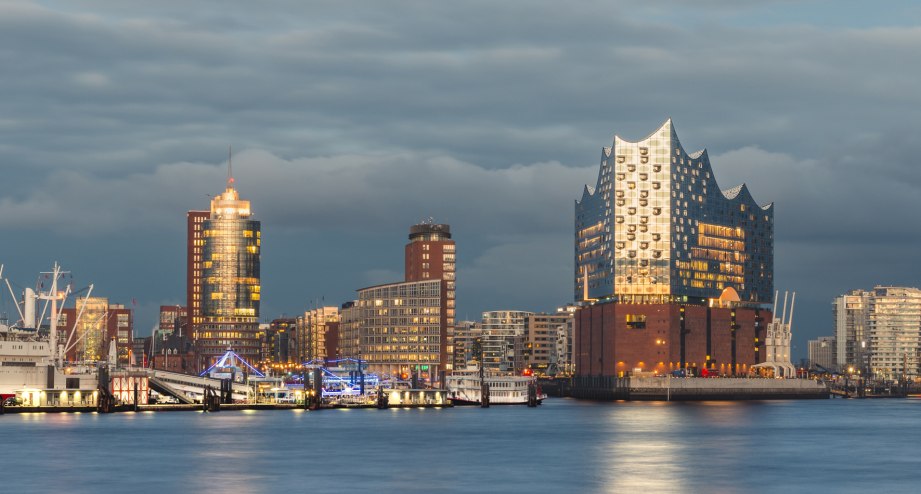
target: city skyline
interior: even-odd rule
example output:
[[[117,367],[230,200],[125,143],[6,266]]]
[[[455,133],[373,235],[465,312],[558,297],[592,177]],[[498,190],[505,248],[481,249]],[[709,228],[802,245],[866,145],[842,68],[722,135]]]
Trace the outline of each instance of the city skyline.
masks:
[[[636,141],[669,116],[677,120],[688,148],[708,147],[720,184],[749,183],[753,196],[776,202],[775,288],[799,293],[793,326],[796,357],[806,356],[805,340],[833,332],[831,300],[850,289],[879,285],[920,286],[921,268],[911,260],[920,245],[921,220],[915,217],[921,176],[912,167],[921,151],[912,136],[917,130],[916,70],[919,12],[908,2],[893,2],[886,11],[869,11],[855,2],[768,2],[752,7],[716,0],[689,8],[676,3],[654,8],[635,2],[589,4],[574,12],[538,2],[528,6],[398,4],[361,9],[281,4],[287,15],[238,4],[217,16],[215,5],[189,6],[168,2],[128,9],[115,2],[0,2],[0,37],[8,65],[18,70],[0,81],[7,98],[0,102],[0,165],[6,186],[0,196],[0,227],[7,237],[2,257],[9,277],[27,285],[56,259],[69,267],[82,285],[92,282],[111,300],[135,308],[135,334],[146,335],[157,323],[158,306],[184,304],[185,211],[198,209],[223,181],[226,145],[242,149],[234,157],[240,192],[251,200],[264,231],[262,319],[301,313],[317,297],[339,304],[355,298],[357,288],[400,278],[401,255],[382,246],[401,244],[403,228],[430,216],[450,225],[464,248],[458,255],[458,319],[475,319],[488,310],[549,311],[572,300],[571,223],[573,192],[596,177],[598,150],[615,133]]]

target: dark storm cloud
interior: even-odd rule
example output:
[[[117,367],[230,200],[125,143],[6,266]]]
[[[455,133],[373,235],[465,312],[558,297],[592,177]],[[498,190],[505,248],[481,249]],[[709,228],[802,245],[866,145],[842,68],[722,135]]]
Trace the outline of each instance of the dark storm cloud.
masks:
[[[615,132],[630,140],[645,136],[670,115],[686,148],[708,147],[722,187],[747,181],[757,201],[777,203],[777,286],[805,291],[801,327],[812,336],[830,325],[826,301],[846,289],[888,282],[920,285],[914,263],[898,264],[917,242],[918,132],[921,29],[917,9],[897,1],[884,13],[860,13],[855,2],[743,2],[714,0],[685,7],[683,2],[582,2],[576,7],[558,2],[273,2],[269,4],[165,1],[139,5],[112,1],[0,2],[0,158],[4,187],[0,200],[0,226],[11,235],[51,228],[61,240],[76,239],[89,248],[94,237],[145,234],[181,245],[184,211],[207,206],[206,194],[219,192],[226,144],[234,144],[240,186],[269,233],[276,232],[289,243],[274,246],[276,259],[292,259],[308,237],[312,243],[305,257],[336,256],[326,237],[343,235],[369,249],[400,249],[408,224],[429,216],[449,222],[461,235],[460,310],[469,313],[497,307],[547,309],[570,298],[572,203],[585,183],[594,183],[598,153]],[[399,267],[399,259],[349,252],[363,261],[334,273],[306,264],[334,280],[273,281],[266,307],[290,313],[300,309],[300,292],[320,292],[322,283],[337,285],[338,297]],[[157,287],[141,297],[158,300],[182,299],[180,288]],[[29,257],[26,247],[9,247],[2,254],[44,264],[49,260]]]

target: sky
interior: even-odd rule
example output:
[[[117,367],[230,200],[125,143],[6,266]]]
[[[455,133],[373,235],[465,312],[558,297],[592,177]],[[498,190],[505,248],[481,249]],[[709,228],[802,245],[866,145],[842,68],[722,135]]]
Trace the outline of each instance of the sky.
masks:
[[[920,286],[921,126],[921,8],[908,1],[887,1],[885,9],[854,1],[584,1],[575,4],[545,0],[438,2],[426,0],[356,1],[60,1],[0,0],[0,262],[17,289],[29,285],[56,260],[73,272],[75,286],[94,284],[94,293],[135,308],[135,334],[147,335],[156,324],[158,307],[185,301],[185,211],[208,208],[210,196],[223,190],[230,144],[237,188],[262,223],[263,320],[354,299],[357,288],[400,279],[409,226],[430,218],[450,225],[458,246],[458,319],[479,319],[481,311],[505,309],[548,311],[572,301],[573,209],[585,183],[595,184],[601,151],[617,135],[632,141],[643,138],[671,117],[685,149],[707,148],[721,188],[747,183],[758,203],[775,203],[775,289],[797,291],[793,357],[806,357],[805,340],[833,333],[832,299],[848,290],[883,285]],[[0,311],[14,312],[8,297],[0,296]]]

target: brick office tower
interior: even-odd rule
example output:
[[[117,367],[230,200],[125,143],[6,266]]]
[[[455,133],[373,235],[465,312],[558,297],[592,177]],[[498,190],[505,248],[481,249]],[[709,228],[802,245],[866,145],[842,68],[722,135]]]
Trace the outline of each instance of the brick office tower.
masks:
[[[603,150],[597,184],[583,188],[582,198],[575,203],[575,250],[574,298],[586,305],[575,314],[575,348],[576,374],[583,376],[617,376],[636,371],[661,373],[678,368],[704,369],[722,374],[738,374],[764,359],[758,355],[766,325],[771,320],[770,305],[773,299],[773,204],[758,205],[745,184],[723,190],[718,187],[706,150],[689,153],[682,147],[670,119],[644,139],[633,143],[615,136],[613,145]]]
[[[430,222],[413,225],[410,229],[409,242],[405,247],[405,281],[410,282],[433,280],[442,280],[441,286],[440,359],[446,372],[453,370],[453,330],[455,315],[456,271],[456,245],[451,236],[449,225]]]
[[[258,320],[261,295],[260,275],[261,223],[251,218],[250,202],[239,198],[232,175],[228,174],[227,186],[224,192],[214,197],[206,219],[200,211],[189,211],[189,239],[188,310],[200,366],[205,368],[230,348],[250,362],[257,362],[260,358],[260,342],[258,336]]]
[[[204,222],[210,218],[210,211],[188,211],[187,216],[187,283],[186,328],[193,328],[202,322],[201,290],[202,270],[202,251],[204,246],[203,231]]]
[[[442,371],[449,374],[453,369],[453,329],[455,313],[455,243],[451,239],[450,226],[443,224],[424,223],[410,227],[409,243],[405,248],[405,281],[358,289],[358,315],[353,313],[354,307],[349,307],[349,312],[344,318],[343,330],[347,332],[339,342],[346,348],[354,348],[354,320],[357,315],[358,329],[358,353],[369,371],[394,376],[415,374],[427,383],[438,383]]]

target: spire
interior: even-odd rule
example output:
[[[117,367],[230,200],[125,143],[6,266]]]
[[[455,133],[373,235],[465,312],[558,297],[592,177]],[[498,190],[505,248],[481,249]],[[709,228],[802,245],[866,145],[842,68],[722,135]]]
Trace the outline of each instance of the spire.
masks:
[[[234,180],[232,170],[232,145],[229,145],[228,154],[228,167],[227,188],[233,188]]]

